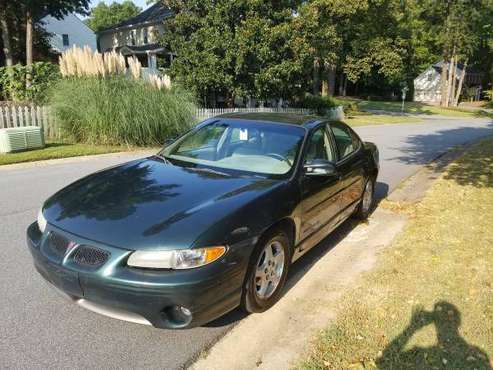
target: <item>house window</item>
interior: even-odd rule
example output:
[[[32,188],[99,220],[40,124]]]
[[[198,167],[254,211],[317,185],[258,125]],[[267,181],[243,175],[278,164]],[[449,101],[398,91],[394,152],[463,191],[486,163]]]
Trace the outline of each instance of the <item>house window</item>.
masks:
[[[149,29],[145,28],[143,30],[143,40],[144,44],[148,44],[148,30]]]
[[[62,34],[62,38],[63,46],[69,46],[69,35],[67,34]]]
[[[133,30],[131,32],[131,45],[135,45],[136,43],[136,32],[137,31]]]

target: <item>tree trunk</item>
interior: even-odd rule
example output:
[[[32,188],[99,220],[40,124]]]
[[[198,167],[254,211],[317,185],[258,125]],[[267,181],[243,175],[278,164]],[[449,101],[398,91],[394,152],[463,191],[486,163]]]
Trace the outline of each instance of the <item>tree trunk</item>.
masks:
[[[26,77],[26,87],[29,88],[32,82],[32,74],[33,52],[33,20],[31,11],[28,8],[26,11],[26,64],[27,68]]]
[[[3,50],[5,57],[5,62],[8,67],[13,66],[13,58],[11,46],[10,41],[10,33],[7,20],[7,11],[5,2],[0,2],[0,29],[2,34]]]
[[[347,94],[347,84],[348,82],[347,77],[348,76],[344,75],[343,82],[343,87],[342,96],[344,96],[344,98]]]
[[[446,100],[447,84],[447,80],[449,65],[449,61],[444,59],[442,66],[441,77],[441,94],[440,105],[442,106],[446,106]]]
[[[338,94],[338,95],[342,96],[343,95],[344,79],[344,74],[342,71],[339,76]]]
[[[466,74],[466,70],[468,61],[466,60],[464,64],[462,72],[460,78],[458,86],[454,100],[454,106],[458,106],[459,100],[461,93],[462,88],[464,79]]]
[[[449,105],[453,106],[455,101],[456,90],[457,72],[458,57],[456,55],[454,59],[453,69],[452,80],[451,89],[451,93],[449,97]]]
[[[317,56],[314,60],[313,69],[313,95],[320,95],[320,60]]]
[[[456,58],[454,54],[452,54],[451,62],[449,65],[448,80],[447,84],[446,99],[446,105],[444,106],[448,107],[450,105],[451,97],[453,93],[452,86],[453,88],[453,82],[455,78],[456,64]]]
[[[336,75],[336,68],[334,65],[330,65],[328,68],[327,76],[328,82],[328,93],[330,96],[334,96],[335,95]]]

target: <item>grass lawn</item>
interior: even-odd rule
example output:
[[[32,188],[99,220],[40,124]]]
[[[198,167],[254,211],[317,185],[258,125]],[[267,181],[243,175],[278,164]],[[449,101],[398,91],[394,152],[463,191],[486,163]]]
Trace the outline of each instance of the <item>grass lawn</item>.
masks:
[[[0,166],[2,165],[43,160],[69,157],[91,155],[127,151],[130,149],[125,146],[107,146],[83,144],[57,143],[47,143],[45,148],[27,151],[3,154],[0,154]]]
[[[451,108],[446,108],[438,106],[430,105],[418,102],[406,102],[404,112],[411,114],[440,115],[446,116],[467,117],[473,117],[481,114],[477,111],[473,111],[465,109],[450,107]],[[362,110],[379,110],[391,112],[401,112],[401,102],[371,101],[363,100],[357,103],[358,108]]]
[[[389,124],[412,123],[422,122],[423,120],[421,118],[405,116],[400,116],[373,114],[369,114],[359,113],[357,114],[351,114],[347,115],[344,121],[347,124],[354,127],[359,126],[372,125]]]
[[[368,273],[354,289],[341,298],[339,314],[335,322],[318,336],[307,358],[297,365],[303,369],[361,369],[365,368],[400,369],[493,369],[493,137],[470,148],[466,154],[447,167],[446,171],[433,185],[422,202],[398,208],[410,216],[409,223],[392,245],[380,254],[377,267]]]

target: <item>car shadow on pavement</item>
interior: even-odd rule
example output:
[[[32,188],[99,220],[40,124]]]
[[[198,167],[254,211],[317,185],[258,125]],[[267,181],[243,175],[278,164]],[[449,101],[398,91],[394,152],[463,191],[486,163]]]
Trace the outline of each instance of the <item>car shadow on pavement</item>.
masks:
[[[384,349],[376,364],[379,369],[431,369],[447,368],[460,369],[483,369],[492,370],[491,363],[486,353],[479,348],[468,343],[461,336],[459,330],[461,322],[461,314],[456,306],[446,301],[438,301],[434,306],[433,311],[426,311],[421,307],[415,308],[408,326]],[[437,341],[435,345],[425,347],[417,346],[410,348],[409,344],[416,333],[428,325],[434,325],[436,329]]]

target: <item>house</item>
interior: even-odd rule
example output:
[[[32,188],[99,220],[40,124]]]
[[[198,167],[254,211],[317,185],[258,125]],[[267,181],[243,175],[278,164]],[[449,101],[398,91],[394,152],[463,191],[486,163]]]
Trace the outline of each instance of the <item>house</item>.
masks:
[[[82,48],[87,46],[96,52],[97,48],[96,37],[95,33],[74,14],[68,14],[62,19],[57,19],[49,15],[42,18],[41,23],[43,27],[50,34],[50,44],[53,52],[60,54],[69,48],[73,47],[74,45]]]
[[[130,18],[102,31],[98,32],[98,40],[100,52],[117,51],[127,57],[135,56],[141,63],[143,68],[149,73],[154,73],[160,68],[167,68],[171,64],[173,56],[162,47],[158,42],[159,35],[163,32],[163,21],[167,18],[173,15],[172,11],[160,2],[153,5],[136,16]]]
[[[439,103],[441,99],[441,76],[443,61],[441,61],[432,65],[414,79],[414,101],[432,103]],[[482,73],[476,73],[467,68],[465,77],[463,83],[463,91],[474,90],[481,87]],[[457,85],[462,74],[464,67],[463,65],[459,63],[456,69],[455,76]]]

